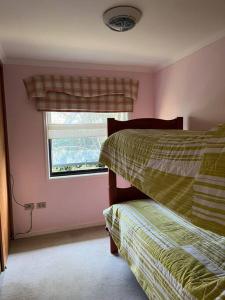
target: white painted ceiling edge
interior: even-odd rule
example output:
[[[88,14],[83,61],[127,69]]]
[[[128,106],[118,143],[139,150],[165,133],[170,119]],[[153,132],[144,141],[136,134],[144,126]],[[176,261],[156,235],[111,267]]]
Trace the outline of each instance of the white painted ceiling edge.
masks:
[[[156,72],[166,68],[185,58],[186,57],[191,55],[205,47],[209,46],[218,41],[221,39],[225,38],[225,30],[221,31],[222,32],[217,33],[209,38],[208,38],[192,47],[188,49],[184,52],[178,56],[173,60],[172,60],[167,64],[165,64],[157,69],[155,69]]]
[[[152,74],[155,70],[155,69],[151,67],[147,66],[131,65],[106,64],[97,63],[75,62],[77,61],[71,62],[56,61],[42,60],[37,60],[14,58],[4,58],[3,60],[3,64],[6,65],[19,65],[32,66],[47,67],[66,68],[70,69],[69,68],[73,69],[75,68],[79,69],[94,70],[105,70],[130,72],[147,73]]]
[[[4,65],[25,65],[47,67],[51,67],[74,68],[95,70],[106,70],[125,71],[129,71],[143,73],[154,73],[166,68],[191,55],[203,48],[209,46],[219,40],[225,38],[225,31],[220,31],[222,32],[216,34],[210,38],[209,38],[198,44],[196,46],[186,50],[186,51],[168,63],[163,65],[158,68],[154,67],[138,65],[127,65],[107,64],[80,62],[73,61],[69,62],[60,61],[38,60],[27,59],[13,58],[8,58],[6,57],[3,49],[0,44],[0,58]]]

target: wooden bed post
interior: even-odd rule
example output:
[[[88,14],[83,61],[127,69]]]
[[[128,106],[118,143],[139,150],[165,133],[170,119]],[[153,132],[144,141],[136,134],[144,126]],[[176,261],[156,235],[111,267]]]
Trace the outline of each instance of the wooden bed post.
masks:
[[[111,170],[109,170],[109,204],[110,206],[116,203],[117,195],[117,187],[116,174]],[[116,254],[118,253],[118,249],[111,236],[110,237],[110,251],[112,254]]]
[[[117,184],[116,175],[113,171],[109,169],[109,178],[108,176],[109,180],[109,204],[110,206],[116,203],[117,197]]]

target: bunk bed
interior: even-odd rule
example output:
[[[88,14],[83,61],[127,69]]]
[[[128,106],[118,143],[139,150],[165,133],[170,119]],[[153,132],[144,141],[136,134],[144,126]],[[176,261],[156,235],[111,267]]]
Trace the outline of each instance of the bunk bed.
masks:
[[[225,223],[222,215],[225,210],[225,197],[223,198],[225,187],[225,166],[224,162],[225,146],[225,126],[213,131],[182,131],[183,118],[177,118],[173,120],[147,119],[139,119],[120,122],[113,119],[108,119],[108,137],[101,150],[100,161],[109,167],[109,208],[104,211],[106,222],[106,227],[110,235],[110,249],[113,254],[119,253],[128,263],[136,278],[150,299],[225,299]],[[209,188],[209,172],[212,172],[214,183],[218,180],[215,194],[205,195],[199,187]],[[131,183],[130,188],[117,188],[117,175],[121,176]],[[203,204],[210,202],[212,211],[207,212]],[[216,147],[220,161],[211,154]],[[208,214],[206,219],[202,213],[203,209]],[[215,200],[216,212],[212,209]],[[196,202],[201,195],[200,204]],[[210,152],[210,164],[208,155]]]

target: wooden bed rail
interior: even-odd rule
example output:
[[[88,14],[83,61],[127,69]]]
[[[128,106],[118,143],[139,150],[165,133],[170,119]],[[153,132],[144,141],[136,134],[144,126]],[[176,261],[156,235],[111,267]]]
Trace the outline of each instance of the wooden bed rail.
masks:
[[[127,201],[138,199],[144,199],[149,198],[149,197],[137,189],[133,186],[131,186],[127,188],[119,188],[117,187],[116,178],[116,174],[111,170],[109,170],[109,204],[110,206],[114,204],[121,203]]]
[[[125,129],[183,129],[183,117],[178,117],[171,120],[166,120],[151,118],[136,119],[125,121],[118,121],[112,118],[108,118],[107,126],[108,128],[108,136],[118,131]],[[133,186],[126,188],[117,188],[117,175],[111,170],[109,170],[109,205],[121,203],[126,201],[138,199],[145,199],[149,197],[134,187]],[[110,235],[110,249],[112,254],[116,254],[118,251],[118,249]]]
[[[108,136],[120,130],[127,129],[183,129],[183,119],[182,117],[178,117],[176,118],[171,120],[167,120],[152,118],[146,118],[134,119],[126,121],[120,121],[116,120],[113,118],[108,118],[107,126],[108,128]]]

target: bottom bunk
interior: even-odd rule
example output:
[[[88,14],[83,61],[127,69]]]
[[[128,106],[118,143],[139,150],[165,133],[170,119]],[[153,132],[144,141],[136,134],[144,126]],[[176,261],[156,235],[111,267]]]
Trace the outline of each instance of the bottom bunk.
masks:
[[[221,236],[206,230],[198,228],[163,206],[150,199],[135,200],[113,205],[104,211],[107,227],[118,249],[121,256],[127,261],[130,266],[132,271],[149,298],[150,299],[225,299],[225,267],[224,263],[225,259],[225,239],[221,239]]]

